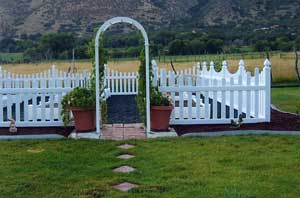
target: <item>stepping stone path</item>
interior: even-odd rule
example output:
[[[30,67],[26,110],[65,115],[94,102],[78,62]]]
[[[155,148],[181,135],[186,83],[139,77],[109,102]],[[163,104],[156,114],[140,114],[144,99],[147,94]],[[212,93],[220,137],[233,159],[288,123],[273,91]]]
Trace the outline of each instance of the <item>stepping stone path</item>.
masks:
[[[124,144],[119,146],[117,147],[119,148],[128,150],[127,149],[135,148],[134,147],[136,146],[128,144]]]
[[[117,158],[126,160],[136,157],[133,155],[127,154],[123,154],[117,157]]]
[[[136,184],[131,183],[127,182],[124,182],[114,186],[112,187],[118,190],[123,192],[127,192],[132,189],[138,187],[138,185]],[[136,170],[135,168],[128,166],[120,166],[122,167],[115,168],[113,171],[115,172],[126,173],[130,173]],[[127,154],[123,154],[119,156],[116,158],[127,160],[132,158],[136,156],[128,154]],[[124,145],[120,145],[117,147],[123,149],[127,150],[135,147],[134,145],[126,144],[122,144]]]
[[[119,184],[112,187],[123,192],[127,192],[132,189],[138,187],[138,185],[126,182]]]
[[[136,169],[132,167],[128,166],[122,166],[113,170],[115,172],[125,173],[129,173],[135,171]]]

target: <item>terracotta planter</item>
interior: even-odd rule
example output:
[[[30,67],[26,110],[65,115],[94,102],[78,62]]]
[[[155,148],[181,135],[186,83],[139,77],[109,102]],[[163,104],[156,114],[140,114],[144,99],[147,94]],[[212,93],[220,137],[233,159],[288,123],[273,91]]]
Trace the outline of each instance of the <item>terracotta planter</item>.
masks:
[[[96,112],[94,108],[88,108],[90,109],[82,108],[77,108],[73,107],[75,108],[71,108],[72,113],[74,117],[75,124],[75,128],[77,132],[87,132],[94,131],[96,127]]]
[[[170,118],[172,111],[175,108],[172,106],[151,106],[151,112],[150,110],[151,116],[151,129],[157,131],[167,131],[169,127]]]

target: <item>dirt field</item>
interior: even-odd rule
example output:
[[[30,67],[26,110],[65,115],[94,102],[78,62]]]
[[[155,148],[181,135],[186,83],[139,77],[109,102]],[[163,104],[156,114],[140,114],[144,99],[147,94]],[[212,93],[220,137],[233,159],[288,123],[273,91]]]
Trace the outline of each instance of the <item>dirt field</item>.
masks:
[[[294,63],[294,59],[284,59],[276,55],[271,58],[273,75],[274,82],[280,82],[295,81]],[[71,62],[59,61],[52,62],[48,62],[33,64],[29,64],[3,65],[1,68],[15,73],[24,74],[29,74],[39,72],[50,69],[52,64],[56,64],[57,68],[66,71],[71,64]],[[118,70],[123,72],[128,71],[137,71],[139,66],[139,60],[133,60],[131,61],[112,61],[108,63],[108,66],[113,69]],[[264,59],[244,59],[247,70],[253,72],[255,67],[263,68]],[[78,69],[79,72],[85,69],[92,70],[92,65],[91,61],[84,61],[76,62],[75,65]],[[181,62],[179,63],[174,63],[176,69],[178,70],[191,67],[197,64],[194,62]],[[238,68],[239,60],[228,60],[228,64],[230,72],[235,72]],[[171,65],[168,63],[158,63],[159,67],[163,67],[169,70],[171,69]]]

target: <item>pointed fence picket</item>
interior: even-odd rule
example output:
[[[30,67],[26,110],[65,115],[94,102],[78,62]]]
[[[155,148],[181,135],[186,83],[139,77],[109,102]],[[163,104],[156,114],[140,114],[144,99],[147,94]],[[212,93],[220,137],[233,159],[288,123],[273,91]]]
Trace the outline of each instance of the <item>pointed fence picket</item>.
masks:
[[[216,72],[214,62],[206,63],[208,62],[198,63],[195,67],[174,72],[159,68],[154,59],[152,62],[152,69],[153,75],[152,82],[154,86],[158,86],[160,91],[167,94],[172,100],[174,107],[171,117],[170,124],[228,124],[232,119],[236,119],[243,114],[245,123],[266,122],[270,122],[270,98],[271,90],[270,69],[271,63],[266,59],[262,72],[256,67],[253,77],[246,69],[244,61],[239,61],[239,70],[235,73],[229,73],[227,62],[223,61],[221,71]],[[0,127],[8,126],[11,118],[17,120],[17,126],[62,126],[62,122],[60,114],[61,106],[61,100],[64,95],[76,87],[88,87],[90,83],[90,74],[86,71],[74,74],[69,74],[59,70],[53,65],[51,69],[41,73],[29,75],[19,75],[0,69]],[[105,87],[109,89],[112,95],[137,95],[138,91],[138,72],[120,72],[109,68],[105,65],[104,80]]]
[[[137,95],[138,89],[138,72],[121,72],[114,70],[111,69],[106,66],[105,65],[105,70],[104,75],[105,73],[104,79],[106,88],[109,88],[111,96],[112,95]]]
[[[238,119],[239,115],[243,115],[245,123],[270,122],[270,89],[271,85],[270,78],[270,67],[271,63],[267,60],[264,64],[264,69],[261,71],[256,67],[254,76],[251,76],[251,73],[246,71],[244,61],[240,60],[238,72],[232,74],[228,71],[227,62],[223,61],[221,72],[216,72],[214,62],[209,63],[209,70],[206,62],[199,63],[193,68],[181,71],[177,71],[177,75],[173,72],[167,72],[164,68],[159,69],[155,61],[152,61],[153,69],[153,79],[156,80],[153,84],[158,86],[160,91],[171,96],[175,108],[171,118],[170,124],[226,124],[230,123],[232,119]],[[174,83],[172,78],[175,78]]]
[[[8,72],[0,67],[0,127],[9,127],[9,119],[15,119],[17,127],[40,126],[62,126],[63,124],[60,114],[62,97],[76,87],[89,87],[90,75],[87,71],[70,75],[57,69],[54,64],[51,69],[43,72],[29,75],[27,74],[21,75]]]

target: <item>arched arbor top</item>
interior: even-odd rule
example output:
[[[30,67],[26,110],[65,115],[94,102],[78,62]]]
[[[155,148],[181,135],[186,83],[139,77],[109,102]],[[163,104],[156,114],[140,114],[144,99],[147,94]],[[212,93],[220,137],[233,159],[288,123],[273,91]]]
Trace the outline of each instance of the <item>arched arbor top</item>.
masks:
[[[144,28],[140,23],[135,20],[128,17],[116,17],[107,21],[101,26],[97,32],[95,43],[95,50],[96,82],[96,125],[97,131],[95,131],[101,135],[101,130],[100,124],[101,116],[100,95],[99,74],[99,42],[100,38],[105,31],[111,26],[118,23],[125,23],[130,24],[134,26],[139,30],[140,30],[143,36],[145,43],[145,50],[146,72],[146,118],[147,116],[146,123],[146,129],[147,135],[150,131],[150,84],[149,63],[149,40],[146,32]]]
[[[149,41],[148,36],[143,26],[137,21],[128,17],[115,17],[105,22],[100,28],[97,33],[96,37],[96,41],[95,45],[98,46],[99,46],[99,41],[101,34],[105,32],[108,28],[115,24],[120,23],[126,23],[134,26],[139,30],[140,30],[143,36],[145,41],[145,45],[149,45]]]

